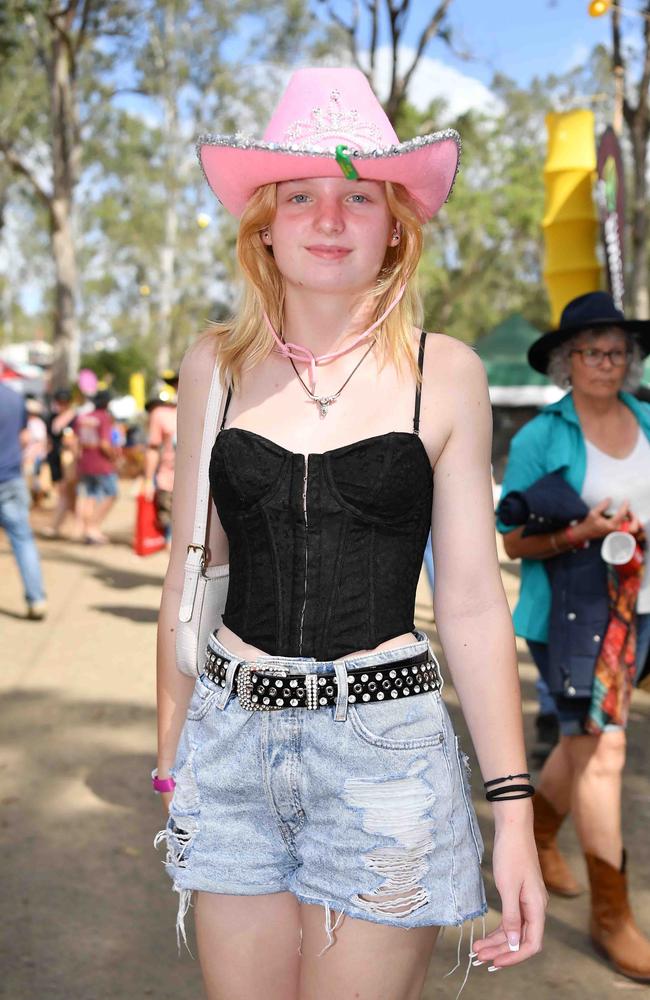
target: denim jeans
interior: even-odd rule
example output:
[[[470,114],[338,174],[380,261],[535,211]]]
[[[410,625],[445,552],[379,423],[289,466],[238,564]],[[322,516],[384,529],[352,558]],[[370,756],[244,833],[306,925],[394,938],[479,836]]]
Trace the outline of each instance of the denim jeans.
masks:
[[[0,527],[5,530],[9,539],[23,583],[26,601],[30,604],[44,600],[45,596],[40,563],[29,520],[30,497],[26,485],[22,477],[0,483]]]

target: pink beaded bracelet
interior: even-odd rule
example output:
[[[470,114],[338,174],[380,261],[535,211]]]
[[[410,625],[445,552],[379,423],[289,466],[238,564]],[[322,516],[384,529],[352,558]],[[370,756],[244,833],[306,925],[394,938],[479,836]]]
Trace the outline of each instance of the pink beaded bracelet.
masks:
[[[153,790],[157,793],[169,792],[173,792],[176,786],[176,783],[173,777],[169,777],[164,779],[159,778],[158,775],[157,769],[154,769],[151,774]]]

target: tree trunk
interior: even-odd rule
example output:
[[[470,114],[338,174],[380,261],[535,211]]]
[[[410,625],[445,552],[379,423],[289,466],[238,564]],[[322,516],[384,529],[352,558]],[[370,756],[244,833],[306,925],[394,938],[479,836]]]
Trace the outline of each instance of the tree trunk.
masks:
[[[177,247],[178,221],[177,202],[178,192],[175,180],[180,162],[179,149],[180,145],[179,136],[176,54],[174,44],[175,30],[174,7],[170,2],[165,5],[162,45],[166,84],[162,95],[164,114],[164,141],[166,145],[165,166],[165,181],[167,189],[167,199],[165,213],[165,236],[160,258],[160,277],[157,357],[156,361],[159,371],[170,367],[173,313],[175,294],[175,270]]]
[[[53,29],[49,79],[52,146],[53,194],[50,204],[50,228],[55,274],[55,301],[53,331],[53,353],[52,388],[56,389],[70,384],[76,378],[80,354],[79,331],[76,313],[77,285],[76,255],[73,226],[73,195],[80,154],[80,148],[76,134],[76,119],[74,87],[71,72],[69,41],[63,34],[63,30]]]
[[[157,334],[158,338],[156,363],[159,371],[170,367],[173,311],[175,292],[175,275],[176,247],[178,224],[177,208],[174,193],[168,200],[165,211],[165,237],[160,258],[160,274],[159,317]]]

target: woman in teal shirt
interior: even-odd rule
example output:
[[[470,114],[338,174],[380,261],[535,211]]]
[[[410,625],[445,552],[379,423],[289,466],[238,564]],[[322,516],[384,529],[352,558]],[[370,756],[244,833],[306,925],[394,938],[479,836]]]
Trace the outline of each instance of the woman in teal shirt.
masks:
[[[624,389],[638,386],[642,357],[650,352],[650,322],[626,321],[607,293],[595,292],[574,300],[565,307],[559,328],[542,336],[528,351],[531,365],[571,391],[528,423],[513,439],[502,494],[525,490],[548,473],[559,472],[591,508],[586,518],[568,530],[523,537],[523,529],[498,524],[509,557],[522,559],[520,598],[514,613],[515,632],[526,639],[543,678],[548,664],[548,633],[552,591],[543,561],[588,541],[599,540],[633,516],[633,527],[650,525],[650,409]],[[568,897],[581,891],[558,849],[555,835],[570,810],[587,861],[592,895],[591,937],[619,971],[638,980],[650,980],[650,943],[634,923],[627,901],[621,823],[621,785],[625,754],[625,732],[621,726],[608,726],[599,736],[586,733],[585,724],[591,699],[554,694],[560,725],[560,740],[541,771],[535,803],[535,835],[547,889]],[[650,616],[640,598],[637,604],[637,663],[642,666],[650,645]],[[629,491],[617,496],[621,480],[631,484]]]

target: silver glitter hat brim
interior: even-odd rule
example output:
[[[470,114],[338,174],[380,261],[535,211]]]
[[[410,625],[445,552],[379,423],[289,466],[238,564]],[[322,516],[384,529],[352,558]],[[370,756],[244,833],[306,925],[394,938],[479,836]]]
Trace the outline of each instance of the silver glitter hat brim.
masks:
[[[255,154],[264,154],[264,163],[268,164],[268,153],[278,158],[278,164],[286,159],[302,167],[296,178],[309,176],[303,169],[310,160],[316,168],[314,176],[328,176],[330,165],[334,177],[339,171],[333,152],[303,145],[266,142],[239,135],[225,135],[206,133],[200,135],[196,143],[196,151],[205,180],[224,206],[235,215],[239,215],[254,190],[262,184],[291,178],[285,162],[278,171],[265,170],[266,176],[249,178],[243,168],[235,177],[208,176],[201,153],[206,146],[244,154],[237,159],[240,165],[258,158]],[[371,175],[367,179],[393,180],[402,184],[422,203],[422,198],[417,195],[417,177],[405,179],[403,175],[390,177],[390,165],[429,151],[433,153],[436,146],[451,142],[455,144],[456,154],[453,170],[449,170],[444,197],[437,199],[434,210],[424,209],[429,219],[449,197],[457,174],[461,150],[460,134],[455,129],[446,129],[384,148],[367,151],[350,151],[350,156],[363,178],[366,163]],[[436,164],[429,163],[422,173],[420,188],[425,190],[432,182]],[[327,164],[328,172],[322,171]]]

